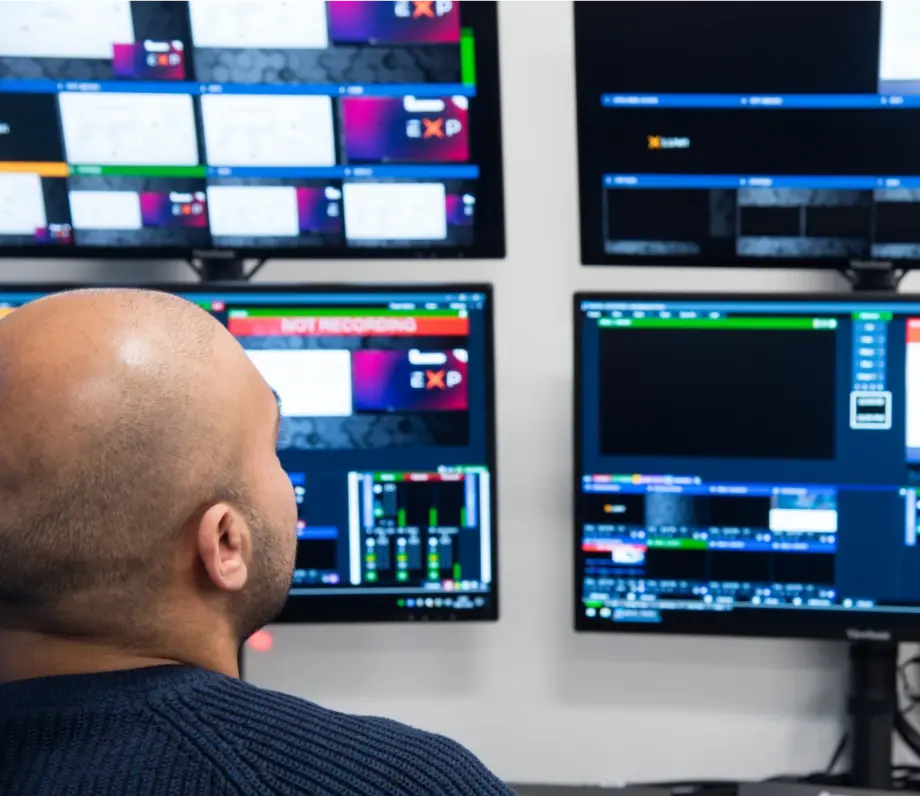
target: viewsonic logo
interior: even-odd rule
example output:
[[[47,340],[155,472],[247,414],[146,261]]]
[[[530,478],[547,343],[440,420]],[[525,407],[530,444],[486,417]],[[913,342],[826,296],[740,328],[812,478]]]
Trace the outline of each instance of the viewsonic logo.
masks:
[[[890,642],[892,637],[890,631],[884,631],[857,629],[846,629],[846,636],[848,640],[856,642]]]

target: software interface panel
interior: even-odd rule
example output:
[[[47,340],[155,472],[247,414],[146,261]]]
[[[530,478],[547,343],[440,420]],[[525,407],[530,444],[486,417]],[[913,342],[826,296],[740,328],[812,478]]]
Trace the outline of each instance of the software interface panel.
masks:
[[[495,9],[493,3],[433,2],[160,2],[26,1],[6,2],[0,34],[0,249],[73,251],[74,247],[309,250],[319,254],[365,254],[395,249],[425,254],[501,256],[503,245]]]
[[[815,266],[867,259],[920,260],[920,153],[914,143],[920,133],[920,50],[915,46],[920,24],[920,3],[910,0],[882,2],[831,2],[575,3],[583,262],[587,263],[760,264],[782,261]]]
[[[576,504],[578,625],[598,629],[643,625],[667,630],[835,634],[859,626],[909,627],[920,615],[918,495],[920,491],[920,303],[895,300],[624,298],[581,296],[577,303],[577,465]]]
[[[281,413],[278,455],[291,481],[298,508],[296,570],[283,620],[490,619],[496,616],[495,524],[493,506],[495,493],[490,294],[485,288],[453,289],[345,290],[303,293],[260,291],[211,292],[206,289],[184,294],[225,325],[278,396]],[[41,294],[0,292],[0,317]]]

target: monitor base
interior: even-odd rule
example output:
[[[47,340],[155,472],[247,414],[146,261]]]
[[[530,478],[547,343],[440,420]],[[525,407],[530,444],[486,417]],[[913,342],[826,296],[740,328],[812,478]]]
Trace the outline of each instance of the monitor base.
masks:
[[[265,265],[266,259],[257,259],[252,267],[247,272],[245,259],[232,257],[224,258],[207,258],[190,259],[188,262],[193,271],[197,274],[201,281],[206,283],[219,282],[239,282],[248,281]]]
[[[849,643],[850,687],[849,701],[852,786],[884,790],[892,788],[892,740],[898,712],[897,678],[898,646],[892,642],[857,641]]]
[[[896,292],[901,281],[905,274],[904,269],[897,269],[887,262],[865,261],[857,261],[850,264],[850,267],[842,271],[844,276],[852,287],[854,292]]]

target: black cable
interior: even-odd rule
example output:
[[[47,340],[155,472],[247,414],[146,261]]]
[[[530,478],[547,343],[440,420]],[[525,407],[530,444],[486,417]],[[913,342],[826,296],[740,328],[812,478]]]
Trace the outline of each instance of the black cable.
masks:
[[[824,771],[824,776],[832,776],[836,768],[843,756],[849,744],[850,731],[845,731],[842,736],[830,759]]]
[[[907,675],[910,667],[920,665],[920,654],[898,666],[897,672],[901,688],[908,704],[895,713],[895,731],[908,747],[920,758],[920,732],[907,717],[920,705],[920,693],[914,690]],[[822,771],[804,775],[782,775],[769,778],[764,781],[833,786],[849,786],[852,778],[850,772],[834,773],[844,756],[850,742],[850,733],[846,730],[835,747],[827,765]],[[674,796],[733,796],[741,782],[726,780],[702,780],[698,781],[671,781],[633,784],[669,790]],[[892,765],[892,786],[898,789],[920,791],[920,765]]]
[[[257,273],[263,268],[267,261],[267,258],[261,258],[256,260],[255,264],[251,270],[243,277],[247,280],[250,280]]]
[[[915,710],[920,702],[920,695],[913,688],[907,673],[910,668],[920,664],[920,656],[915,656],[898,666],[898,675],[902,691],[908,702],[907,707],[899,709],[895,717],[895,729],[897,734],[916,756],[920,759],[920,733],[908,717],[911,712]]]
[[[920,734],[904,713],[898,713],[895,717],[895,729],[898,735],[917,757],[920,757]]]

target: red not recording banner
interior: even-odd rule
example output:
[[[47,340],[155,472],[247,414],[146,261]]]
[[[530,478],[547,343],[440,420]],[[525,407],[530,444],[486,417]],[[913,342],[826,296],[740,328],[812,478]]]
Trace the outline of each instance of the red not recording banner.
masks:
[[[907,344],[920,344],[920,319],[912,318],[907,321]]]
[[[360,336],[364,337],[381,336],[466,336],[469,332],[469,317],[453,316],[382,316],[303,316],[281,317],[232,317],[228,319],[228,330],[235,336]]]

